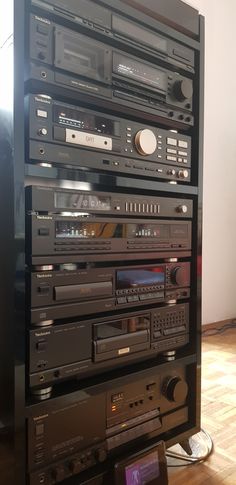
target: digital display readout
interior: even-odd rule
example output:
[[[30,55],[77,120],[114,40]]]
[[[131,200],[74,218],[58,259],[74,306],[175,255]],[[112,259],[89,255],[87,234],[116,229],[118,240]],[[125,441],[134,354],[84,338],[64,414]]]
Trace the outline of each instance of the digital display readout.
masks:
[[[60,209],[74,209],[86,211],[96,210],[103,211],[107,211],[111,210],[111,197],[100,196],[85,194],[79,194],[73,193],[73,194],[66,192],[56,192],[54,200],[55,208]]]
[[[155,451],[136,461],[129,465],[125,469],[125,485],[153,485],[156,483],[156,479],[160,476],[160,470],[158,457],[158,453]]]
[[[150,328],[150,316],[141,316],[139,317],[132,317],[120,320],[116,320],[111,322],[103,323],[94,325],[95,339],[103,339],[115,337],[121,335],[127,334],[139,331],[146,330]]]
[[[120,123],[104,117],[95,115],[75,109],[61,106],[56,104],[54,107],[54,121],[59,124],[65,126],[69,126],[78,128],[80,130],[87,131],[95,133],[102,134],[120,137]]]
[[[138,224],[127,223],[95,222],[71,221],[56,221],[56,238],[82,238],[108,239],[131,238],[129,239],[141,238],[153,238],[161,240],[168,240],[169,234],[169,226],[158,224],[144,224],[136,223]]]
[[[140,83],[148,85],[163,93],[166,93],[167,87],[167,76],[165,72],[151,67],[147,65],[120,54],[115,54],[113,58],[113,69],[116,74],[127,77],[136,81]]]
[[[117,289],[124,289],[142,287],[156,285],[164,285],[165,279],[165,271],[164,267],[159,266],[159,267],[146,268],[123,270],[117,270]]]

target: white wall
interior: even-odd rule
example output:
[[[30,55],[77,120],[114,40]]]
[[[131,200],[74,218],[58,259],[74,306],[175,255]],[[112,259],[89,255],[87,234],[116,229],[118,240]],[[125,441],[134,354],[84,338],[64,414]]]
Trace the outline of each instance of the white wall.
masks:
[[[204,161],[204,193],[203,258],[203,323],[209,323],[235,317],[236,313],[236,176],[236,67],[235,45],[236,23],[236,0],[190,0],[186,2],[198,9],[205,16],[206,26],[205,101],[205,138]]]

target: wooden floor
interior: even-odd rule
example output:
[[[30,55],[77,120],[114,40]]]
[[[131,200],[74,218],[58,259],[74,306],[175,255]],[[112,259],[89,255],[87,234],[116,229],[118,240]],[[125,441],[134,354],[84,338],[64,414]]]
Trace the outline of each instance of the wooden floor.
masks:
[[[181,468],[171,469],[170,485],[236,485],[236,330],[230,330],[217,336],[203,337],[202,384],[202,426],[211,436],[214,442],[214,453],[204,464]]]

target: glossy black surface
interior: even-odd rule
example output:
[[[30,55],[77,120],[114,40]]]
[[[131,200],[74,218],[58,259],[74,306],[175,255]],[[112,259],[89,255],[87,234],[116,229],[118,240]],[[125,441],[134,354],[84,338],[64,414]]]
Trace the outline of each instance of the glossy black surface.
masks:
[[[161,17],[175,16],[180,4],[179,0],[173,0],[168,14],[170,2],[159,1],[157,5],[166,10],[159,10],[158,21],[118,0],[100,1],[99,4],[109,6],[117,13],[125,9],[132,19],[139,18],[140,22],[186,45],[194,48],[196,57],[196,75],[194,79],[195,99],[194,104],[195,128],[189,128],[186,134],[192,136],[193,144],[193,175],[194,185],[180,185],[152,180],[143,180],[141,176],[130,177],[102,174],[94,170],[90,171],[54,166],[49,167],[26,164],[24,113],[24,95],[31,86],[36,93],[42,87],[42,92],[56,95],[64,102],[69,101],[88,106],[95,102],[88,96],[78,97],[69,93],[63,88],[53,91],[52,87],[46,84],[36,85],[24,84],[24,60],[27,56],[27,32],[29,0],[15,0],[15,78],[14,115],[4,112],[0,112],[0,192],[2,231],[0,260],[1,264],[0,285],[1,296],[0,319],[0,386],[1,390],[0,419],[0,452],[3,457],[0,467],[1,485],[28,485],[26,462],[26,434],[25,419],[35,406],[43,407],[42,402],[39,406],[28,392],[28,359],[25,314],[29,300],[25,290],[25,204],[24,185],[44,185],[48,186],[102,191],[107,192],[113,191],[156,196],[157,191],[164,196],[170,197],[176,195],[193,200],[194,214],[193,222],[192,285],[192,298],[190,302],[190,346],[184,350],[177,364],[191,364],[189,368],[192,391],[190,397],[190,420],[176,430],[162,436],[168,446],[187,438],[199,430],[200,424],[200,380],[201,358],[201,248],[202,202],[203,132],[204,74],[204,19],[197,16],[200,27],[200,37],[196,25],[196,11],[192,12],[184,31],[179,19],[179,32],[174,30],[172,20],[168,26],[160,23]],[[71,401],[73,393],[82,388],[86,384],[65,384],[59,389],[53,390],[52,402],[56,403],[58,398],[66,404]],[[110,477],[106,483],[98,474],[102,466],[97,468],[97,479],[87,482],[95,471],[81,474],[81,483],[92,485],[105,483],[112,484]],[[104,376],[91,378],[88,383],[102,386]],[[100,105],[100,111],[105,108],[108,113],[112,113],[112,107],[109,102],[102,101]],[[149,363],[135,364],[135,371],[141,371],[149,367]],[[121,377],[124,371],[119,370],[109,373],[109,378]],[[146,122],[155,124],[156,120],[151,114],[145,113]],[[135,112],[128,108],[125,114],[127,118],[135,119]],[[65,485],[78,485],[78,479],[70,479]],[[124,372],[130,375],[131,381],[134,367]],[[159,371],[162,367],[170,364],[159,364]],[[64,23],[70,27],[70,21]],[[142,121],[141,113],[137,116]],[[191,38],[192,33],[196,39]]]

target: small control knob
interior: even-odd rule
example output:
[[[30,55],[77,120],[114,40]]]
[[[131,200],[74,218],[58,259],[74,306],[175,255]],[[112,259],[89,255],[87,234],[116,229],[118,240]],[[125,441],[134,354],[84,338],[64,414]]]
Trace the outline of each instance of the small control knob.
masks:
[[[176,212],[183,214],[187,214],[188,210],[188,207],[185,205],[182,205],[178,206],[176,210],[178,211]]]
[[[182,101],[187,100],[192,98],[193,92],[193,85],[191,80],[187,79],[184,79],[174,82],[173,91],[175,97],[178,101]]]
[[[176,170],[174,169],[169,169],[167,173],[168,175],[175,176],[176,174]]]
[[[188,178],[188,174],[189,176],[188,170],[180,170],[178,173],[178,177],[182,179],[184,179]]]
[[[45,136],[49,133],[48,132],[46,128],[41,128],[38,130],[38,134],[41,136]]]
[[[38,54],[38,58],[41,60],[45,60],[46,58],[46,54],[42,51],[41,50]]]
[[[78,474],[81,470],[82,466],[81,468],[81,461],[78,459],[74,459],[72,460],[68,463],[68,467],[71,473],[74,474]]]
[[[106,460],[107,456],[107,453],[105,449],[103,448],[96,450],[95,455],[96,460],[100,463],[102,463]]]
[[[170,277],[171,275],[171,283],[174,285],[180,286],[184,286],[185,282],[185,275],[184,268],[180,266],[179,266],[172,268],[171,272]]]
[[[64,480],[65,476],[65,471],[63,467],[64,466],[58,466],[52,470],[51,475],[56,484]]]
[[[175,377],[169,377],[165,380],[163,385],[162,392],[167,399],[171,402],[174,402],[179,403],[184,402],[187,396],[188,392],[188,386],[186,382],[181,378],[177,376],[173,376]]]
[[[149,129],[143,129],[145,130],[141,130],[136,134],[135,139],[135,145],[137,150],[140,154],[145,156],[150,155],[151,155],[156,151],[157,147],[157,140],[155,134]]]

